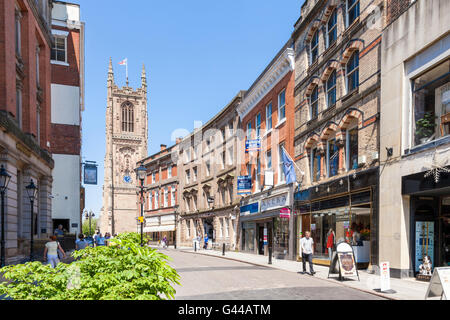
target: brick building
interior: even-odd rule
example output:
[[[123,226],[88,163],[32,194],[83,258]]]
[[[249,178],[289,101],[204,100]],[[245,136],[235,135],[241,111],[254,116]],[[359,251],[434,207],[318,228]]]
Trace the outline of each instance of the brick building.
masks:
[[[179,199],[180,213],[177,222],[177,243],[181,246],[192,246],[194,239],[198,236],[203,237],[207,233],[210,243],[210,247],[221,247],[224,243],[228,249],[236,248],[236,238],[238,231],[238,220],[239,200],[237,196],[237,174],[239,166],[238,153],[239,127],[239,120],[236,107],[241,103],[244,94],[242,90],[231,100],[232,101],[202,127],[197,128],[180,142],[178,150],[178,157]]]
[[[275,258],[285,259],[294,259],[293,243],[295,235],[293,231],[292,219],[280,217],[280,210],[285,209],[292,211],[293,203],[294,182],[287,183],[283,167],[282,153],[286,152],[289,157],[293,158],[294,116],[294,52],[290,39],[278,53],[248,90],[238,108],[242,128],[245,138],[241,140],[238,149],[242,160],[239,164],[239,176],[251,176],[252,186],[250,194],[242,198],[240,206],[240,224],[239,247],[241,251],[264,255],[268,255],[268,248],[273,247]],[[246,152],[246,144],[256,140],[260,145],[258,150]],[[267,236],[266,242],[263,236]]]
[[[161,145],[161,151],[146,158],[141,161],[147,170],[147,177],[145,181],[144,209],[145,223],[144,232],[148,234],[152,243],[154,244],[166,237],[170,244],[174,243],[176,239],[176,224],[178,205],[178,184],[177,155],[177,144],[169,148],[165,145]]]
[[[46,239],[52,232],[52,206],[51,202],[54,161],[51,156],[51,69],[50,58],[52,45],[51,26],[51,12],[52,2],[48,0],[9,0],[0,2],[0,162],[11,177],[5,196],[5,229],[6,263],[13,262],[29,254],[29,245],[32,232],[35,240]],[[39,190],[32,212],[26,189],[32,179]]]
[[[295,222],[299,240],[306,230],[310,230],[315,243],[314,263],[329,264],[331,252],[328,243],[347,241],[355,244],[356,261],[363,267],[378,263],[379,220],[378,205],[380,82],[380,47],[383,22],[384,0],[332,0],[326,1],[308,0],[302,5],[300,18],[296,23],[292,37],[295,43],[295,134],[294,141],[296,162],[305,174],[295,198],[296,217]]]
[[[84,106],[84,24],[80,19],[80,5],[57,1],[53,1],[52,26],[53,44],[51,58],[51,95],[52,99],[51,126],[52,134],[50,144],[55,166],[53,172],[53,187],[55,191],[53,195],[52,207],[53,230],[60,224],[70,233],[76,234],[81,231],[81,214],[84,208],[80,204],[81,192],[81,136],[82,114]]]

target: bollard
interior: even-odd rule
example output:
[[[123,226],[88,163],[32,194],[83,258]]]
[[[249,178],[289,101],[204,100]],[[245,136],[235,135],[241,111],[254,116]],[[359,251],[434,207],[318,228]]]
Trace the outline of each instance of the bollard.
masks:
[[[223,251],[222,255],[225,256],[225,243],[223,243]]]
[[[268,264],[272,264],[272,247],[267,248],[269,249],[269,259]]]
[[[194,241],[194,250],[196,253],[197,249],[197,243],[198,242]]]

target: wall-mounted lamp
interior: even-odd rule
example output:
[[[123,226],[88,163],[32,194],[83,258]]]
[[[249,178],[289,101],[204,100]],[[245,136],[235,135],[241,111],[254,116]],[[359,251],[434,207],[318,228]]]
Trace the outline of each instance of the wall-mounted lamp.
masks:
[[[391,147],[392,148],[388,148],[386,147],[387,152],[387,156],[390,157],[393,155],[393,148]]]

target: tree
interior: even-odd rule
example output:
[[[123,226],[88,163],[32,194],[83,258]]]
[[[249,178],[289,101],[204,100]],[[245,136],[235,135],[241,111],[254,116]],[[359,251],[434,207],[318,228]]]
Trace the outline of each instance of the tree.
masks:
[[[172,285],[179,284],[179,274],[167,264],[169,258],[156,250],[146,246],[140,247],[140,235],[136,233],[127,233],[110,240],[112,245],[104,247],[88,248],[73,253],[72,255],[76,260],[71,264],[59,263],[57,267],[53,269],[48,265],[44,265],[39,262],[30,262],[18,265],[6,266],[0,270],[7,282],[0,283],[0,296],[4,294],[14,299],[26,300],[158,300],[173,299],[176,292]]]
[[[89,219],[85,219],[82,224],[82,233],[87,236],[92,236],[97,228],[98,219],[96,218],[91,218],[91,228],[89,228]],[[91,230],[91,232],[88,231]]]

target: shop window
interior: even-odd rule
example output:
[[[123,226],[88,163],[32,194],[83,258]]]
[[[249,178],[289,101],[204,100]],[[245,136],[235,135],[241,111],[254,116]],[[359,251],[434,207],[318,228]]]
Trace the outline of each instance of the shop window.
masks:
[[[310,119],[314,119],[318,117],[318,86],[315,86],[315,87],[312,92],[310,98]]]
[[[347,12],[346,16],[347,22],[347,27],[349,26],[359,17],[360,13],[360,7],[359,0],[347,0]]]
[[[329,19],[327,25],[327,47],[328,47],[334,43],[336,41],[337,37],[337,17],[336,10],[334,10]]]
[[[310,161],[311,165],[311,173],[312,181],[314,182],[319,181],[320,177],[321,156],[317,148],[313,148],[311,152],[311,157]]]
[[[347,139],[346,137],[347,145],[347,170],[351,170],[359,168],[358,167],[358,129],[356,126],[355,128],[348,130],[347,131]]]
[[[336,139],[332,139],[328,141],[327,146],[327,163],[328,167],[327,173],[328,171],[328,177],[332,177],[336,175],[337,175],[338,171],[339,149],[336,143]]]
[[[413,92],[413,117],[414,145],[419,145],[450,134],[450,59],[447,60],[416,78],[412,80]]]
[[[327,107],[329,108],[335,105],[336,101],[336,70],[334,70],[329,77],[326,83],[327,99]]]
[[[318,57],[319,31],[318,29],[314,34],[311,40],[310,47],[310,64],[312,64],[316,61]]]
[[[347,64],[346,69],[347,92],[350,92],[356,89],[359,85],[359,51],[355,51],[352,55]]]

